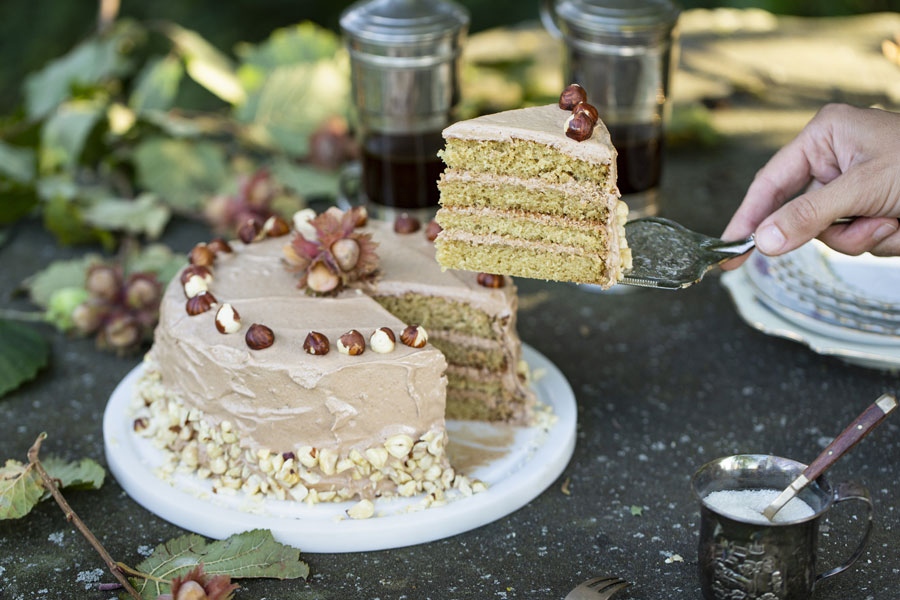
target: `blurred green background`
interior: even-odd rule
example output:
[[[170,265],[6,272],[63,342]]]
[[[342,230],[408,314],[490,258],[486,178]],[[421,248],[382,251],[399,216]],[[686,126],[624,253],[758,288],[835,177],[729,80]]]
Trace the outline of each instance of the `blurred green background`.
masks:
[[[196,31],[220,49],[229,50],[240,41],[257,42],[267,37],[274,29],[308,19],[336,30],[340,12],[352,2],[344,0],[326,2],[316,0],[122,0],[120,14],[142,20],[165,19]],[[97,2],[90,0],[0,0],[0,87],[4,92],[0,97],[0,112],[7,112],[21,102],[21,81],[26,74],[41,67],[50,59],[66,52],[93,30],[96,22]],[[699,0],[680,1],[683,8],[758,7],[775,13],[809,16],[833,16],[900,9],[900,0],[785,0],[716,2]],[[537,18],[538,0],[459,0],[472,12],[472,32]]]

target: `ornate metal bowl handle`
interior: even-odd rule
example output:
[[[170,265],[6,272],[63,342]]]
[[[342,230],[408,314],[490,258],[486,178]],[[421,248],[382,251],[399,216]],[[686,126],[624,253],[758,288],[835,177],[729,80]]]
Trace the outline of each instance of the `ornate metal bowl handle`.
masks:
[[[864,502],[866,506],[867,516],[867,523],[865,532],[858,546],[848,560],[841,565],[816,576],[815,583],[840,573],[846,570],[851,566],[860,558],[864,551],[872,532],[874,522],[873,517],[873,513],[874,507],[869,493],[867,489],[861,485],[853,482],[846,482],[839,485],[836,490],[834,504],[850,500],[856,500]]]
[[[554,5],[555,0],[542,0],[540,6],[540,17],[543,25],[548,32],[554,37],[558,39],[563,39],[563,34],[557,24],[557,18]]]

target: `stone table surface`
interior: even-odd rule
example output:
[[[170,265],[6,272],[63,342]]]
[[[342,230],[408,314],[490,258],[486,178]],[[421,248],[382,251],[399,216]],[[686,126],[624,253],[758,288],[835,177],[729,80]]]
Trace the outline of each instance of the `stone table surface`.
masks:
[[[756,332],[741,320],[714,272],[700,284],[680,292],[646,290],[599,294],[567,284],[520,280],[522,338],[560,367],[574,389],[578,404],[578,437],[574,456],[561,477],[527,506],[486,526],[437,542],[386,551],[333,555],[303,554],[312,571],[308,581],[242,580],[237,599],[415,599],[562,598],[575,584],[598,574],[616,574],[635,584],[616,599],[664,600],[700,597],[696,557],[699,511],[688,484],[692,474],[708,460],[736,453],[769,453],[809,461],[879,393],[897,390],[898,377],[815,354],[802,345]],[[0,401],[0,458],[22,459],[38,432],[49,432],[44,451],[70,459],[90,457],[105,465],[101,426],[104,407],[114,386],[140,359],[98,352],[89,340],[68,339],[45,328],[52,345],[51,366],[36,379]],[[719,146],[705,150],[672,148],[666,152],[662,214],[711,235],[721,232],[756,170],[814,114],[811,108],[764,109],[753,104],[713,111],[713,122],[724,136]],[[99,558],[52,502],[43,502],[24,519],[0,522],[0,596],[3,600],[57,598],[112,598],[114,593],[97,591],[93,580],[112,581]],[[866,553],[853,569],[820,585],[815,600],[894,600],[900,596],[900,420],[884,424],[830,471],[831,481],[858,480],[869,488],[876,504],[877,524]],[[135,565],[157,544],[185,532],[139,507],[110,476],[101,490],[67,493],[71,505],[118,560]],[[85,249],[59,248],[37,222],[25,222],[0,251],[2,304],[26,309],[27,302],[8,298],[20,281],[52,260],[79,255]],[[840,563],[855,544],[863,528],[850,502],[831,510],[820,535],[820,570]],[[182,252],[209,233],[196,223],[178,222],[168,229],[164,241]],[[676,553],[684,562],[665,560]]]

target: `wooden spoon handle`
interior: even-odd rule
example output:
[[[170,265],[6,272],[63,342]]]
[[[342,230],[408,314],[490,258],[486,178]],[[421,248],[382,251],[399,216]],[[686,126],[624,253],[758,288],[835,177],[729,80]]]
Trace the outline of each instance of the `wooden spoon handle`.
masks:
[[[806,469],[803,474],[809,481],[813,481],[829,468],[840,458],[880,424],[885,417],[898,406],[896,399],[892,394],[884,394],[871,405],[852,423],[839,435],[832,442]]]

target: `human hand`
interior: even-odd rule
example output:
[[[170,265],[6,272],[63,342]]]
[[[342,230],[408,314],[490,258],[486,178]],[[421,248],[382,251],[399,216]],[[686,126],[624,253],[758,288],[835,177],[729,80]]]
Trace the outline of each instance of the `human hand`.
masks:
[[[822,108],[794,140],[777,152],[757,174],[722,236],[726,240],[742,239],[755,232],[756,248],[767,255],[778,255],[794,249],[816,237],[840,252],[855,255],[868,251],[877,255],[900,255],[900,235],[898,231],[900,212],[900,114],[874,109],[861,109],[839,104],[829,104]],[[746,255],[725,263],[725,269],[736,268],[746,259]],[[832,225],[835,219],[850,216],[859,217],[849,224]],[[803,193],[791,200],[792,196],[805,189]]]

